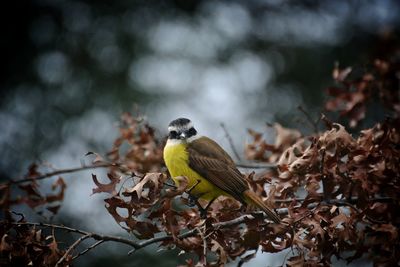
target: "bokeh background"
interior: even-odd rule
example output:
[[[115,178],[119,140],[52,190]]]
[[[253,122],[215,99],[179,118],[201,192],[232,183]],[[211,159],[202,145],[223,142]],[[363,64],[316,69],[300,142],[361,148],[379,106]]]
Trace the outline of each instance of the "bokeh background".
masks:
[[[29,1],[8,1],[0,10],[0,66],[1,70],[0,117],[0,177],[2,181],[20,176],[33,161],[48,163],[54,168],[79,167],[87,151],[106,153],[118,133],[117,124],[119,116],[123,111],[141,112],[158,131],[159,136],[166,135],[166,126],[170,120],[182,116],[191,118],[200,132],[213,138],[228,150],[231,148],[219,123],[224,122],[240,152],[247,139],[246,128],[265,131],[270,139],[274,131],[266,129],[266,122],[279,122],[285,126],[298,128],[305,133],[311,132],[297,107],[301,106],[316,118],[322,110],[325,88],[333,83],[331,74],[335,61],[344,66],[367,63],[377,46],[390,36],[398,34],[400,26],[400,2],[395,0],[357,1],[291,1],[279,0],[211,1],[180,0],[172,1],[100,1],[33,0]],[[101,196],[90,196],[93,185],[88,171],[65,177],[68,182],[66,199],[56,220],[76,227],[105,233],[124,234],[104,208]],[[157,247],[152,247],[132,256],[126,256],[127,248],[112,244],[106,244],[77,261],[76,266],[151,266],[173,266],[184,262],[185,255],[177,257],[177,251],[155,253]],[[284,254],[270,256],[264,253],[257,256],[248,266],[282,266]]]

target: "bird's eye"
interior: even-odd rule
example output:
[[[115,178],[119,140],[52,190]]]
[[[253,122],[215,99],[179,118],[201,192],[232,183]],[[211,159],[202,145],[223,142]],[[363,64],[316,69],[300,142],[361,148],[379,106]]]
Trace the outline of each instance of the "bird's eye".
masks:
[[[179,136],[178,135],[177,131],[170,131],[169,134],[169,138],[174,139],[175,139]]]
[[[193,136],[197,134],[197,130],[196,132],[195,127],[194,129],[193,127],[189,129],[188,132],[188,137],[189,137]]]

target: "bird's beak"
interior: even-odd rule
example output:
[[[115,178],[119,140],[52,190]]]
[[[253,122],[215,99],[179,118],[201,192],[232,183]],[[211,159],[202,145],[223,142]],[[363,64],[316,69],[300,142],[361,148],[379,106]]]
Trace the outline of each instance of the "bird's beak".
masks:
[[[187,135],[186,137],[186,133],[182,132],[180,135],[180,138],[181,140],[186,139]]]

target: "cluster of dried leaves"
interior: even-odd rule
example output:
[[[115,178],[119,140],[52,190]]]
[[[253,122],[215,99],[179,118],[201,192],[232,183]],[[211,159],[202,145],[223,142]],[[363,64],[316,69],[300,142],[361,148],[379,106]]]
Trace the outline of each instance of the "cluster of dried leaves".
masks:
[[[394,54],[386,59],[375,59],[368,71],[354,72],[351,67],[340,69],[337,63],[332,74],[337,85],[327,88],[327,94],[332,98],[325,103],[325,108],[329,111],[338,111],[340,116],[348,119],[349,127],[356,127],[366,116],[368,105],[372,105],[375,102],[380,102],[381,106],[384,107],[384,112],[392,117],[398,117],[400,113],[400,97],[398,88],[399,76],[399,64],[398,55],[399,51],[395,51]],[[370,110],[371,113],[377,110]]]
[[[30,225],[18,224],[14,224],[14,219],[11,218],[11,214],[7,214],[6,220],[0,224],[0,231],[1,239],[0,250],[1,254],[0,261],[0,266],[55,266],[61,257],[64,255],[65,251],[59,248],[54,232],[49,233],[45,233],[39,228],[31,227]],[[23,223],[23,217],[18,222]],[[63,267],[67,265],[59,265]]]
[[[297,254],[288,260],[288,266],[330,264],[333,254],[350,262],[366,254],[378,265],[391,266],[397,265],[400,254],[400,242],[398,231],[400,219],[399,211],[400,169],[400,119],[390,119],[369,129],[362,131],[358,138],[353,138],[342,125],[334,123],[330,124],[330,129],[307,139],[287,140],[286,148],[277,161],[277,170],[260,174],[256,184],[270,183],[269,202],[288,209],[289,219],[294,230],[290,247],[297,249]],[[279,148],[281,144],[267,145],[263,153],[268,154]],[[248,156],[261,155],[261,150],[253,151],[254,144],[247,146]],[[254,143],[263,142],[259,136],[255,136]]]
[[[60,176],[52,185],[50,194],[42,194],[37,178],[41,179],[46,176],[39,172],[37,164],[32,164],[29,169],[23,180],[6,183],[0,185],[0,201],[1,217],[4,218],[0,225],[0,234],[1,238],[0,245],[0,265],[27,266],[54,266],[65,252],[59,248],[54,232],[44,232],[39,228],[33,228],[24,224],[24,215],[11,212],[13,206],[25,204],[46,220],[55,215],[56,215],[64,198],[64,194],[66,187],[64,180]],[[18,220],[14,218],[18,216]]]
[[[212,205],[206,220],[201,220],[199,212],[194,208],[187,206],[187,199],[183,197],[185,183],[178,188],[164,184],[169,182],[165,174],[159,173],[136,174],[126,177],[118,168],[108,174],[109,183],[101,184],[94,175],[96,186],[94,193],[104,192],[110,195],[105,201],[107,210],[123,228],[140,240],[158,240],[162,248],[178,248],[182,253],[193,252],[199,264],[220,265],[258,249],[269,252],[277,252],[290,247],[296,252],[285,263],[290,266],[330,264],[333,256],[343,258],[349,262],[366,254],[375,262],[389,266],[395,264],[400,256],[397,227],[400,219],[396,212],[398,208],[400,147],[399,119],[391,119],[361,132],[358,138],[353,138],[342,125],[325,120],[328,130],[305,139],[297,130],[289,130],[275,123],[277,137],[274,144],[268,144],[259,132],[249,131],[255,141],[247,145],[246,154],[252,160],[276,163],[277,168],[259,173],[252,173],[246,177],[253,190],[264,198],[270,205],[280,209],[280,213],[289,215],[284,219],[290,226],[278,226],[265,221],[260,214],[245,216],[250,211],[242,209],[237,201],[229,198],[221,198]],[[158,143],[151,138],[135,139],[138,150],[143,151]],[[140,137],[147,127],[141,128],[136,124],[130,128],[138,132],[134,135],[126,135]],[[158,155],[161,147],[143,154]],[[242,262],[249,260],[253,254],[241,258]],[[188,265],[194,265],[196,261],[189,261]],[[264,189],[269,186],[269,195]],[[386,245],[382,246],[382,240],[386,240]]]
[[[44,175],[38,171],[38,164],[32,164],[29,168],[27,173],[24,178],[24,180],[20,182],[16,182],[17,186],[16,190],[11,188],[10,183],[0,184],[0,190],[1,196],[0,203],[1,210],[9,210],[12,205],[24,204],[35,210],[38,215],[46,216],[46,210],[50,212],[52,216],[58,212],[61,203],[64,197],[66,186],[64,179],[60,177],[51,185],[51,189],[54,193],[46,195],[41,193],[39,184],[36,178]],[[14,198],[12,196],[17,189],[18,193],[18,197]]]
[[[327,90],[332,97],[325,106],[328,111],[340,111],[340,116],[346,117],[350,127],[355,127],[364,119],[369,104],[378,99],[383,107],[381,112],[385,112],[388,118],[369,129],[361,130],[355,139],[342,125],[330,122],[325,116],[321,117],[328,129],[324,132],[317,132],[312,136],[304,137],[296,130],[283,128],[280,124],[273,124],[277,137],[274,144],[267,144],[262,134],[249,130],[254,141],[246,146],[246,154],[249,159],[276,164],[277,169],[259,173],[251,183],[253,189],[262,193],[265,184],[269,184],[270,191],[266,201],[279,207],[287,208],[294,235],[290,246],[296,250],[295,255],[288,259],[287,266],[320,265],[330,265],[333,255],[348,262],[367,256],[378,266],[397,266],[400,255],[400,244],[399,231],[400,217],[399,213],[400,171],[400,64],[397,51],[393,57],[375,60],[370,70],[365,72],[358,78],[354,78],[351,68],[341,70],[335,68],[333,75],[338,85]]]
[[[399,83],[400,65],[391,59],[374,61],[374,68],[359,79],[351,78],[351,69],[342,70],[334,69],[334,77],[340,85],[327,91],[334,98],[327,102],[326,108],[331,111],[340,111],[342,116],[348,117],[350,126],[355,126],[365,117],[367,106],[374,94],[378,94],[385,109],[390,111],[388,119],[352,136],[343,125],[331,122],[325,117],[326,130],[305,138],[298,130],[284,128],[279,124],[272,125],[276,132],[275,142],[271,145],[264,139],[263,134],[250,130],[249,134],[254,140],[246,146],[245,153],[248,159],[273,166],[262,171],[249,173],[245,177],[251,188],[282,216],[284,222],[281,226],[267,221],[261,213],[242,206],[235,199],[221,197],[208,209],[207,219],[202,219],[196,207],[191,206],[186,191],[185,176],[178,188],[171,183],[161,158],[164,141],[157,138],[153,129],[143,120],[127,114],[122,115],[119,137],[115,141],[111,150],[105,157],[97,155],[92,165],[63,171],[72,172],[89,168],[108,167],[108,177],[92,176],[95,186],[92,193],[105,195],[105,208],[120,226],[131,235],[129,239],[98,234],[58,225],[30,223],[20,216],[11,213],[13,206],[25,204],[42,214],[44,210],[56,214],[66,187],[63,179],[59,178],[53,186],[57,193],[46,195],[40,193],[39,180],[62,174],[63,170],[42,174],[33,164],[25,178],[0,185],[0,207],[4,218],[1,222],[0,264],[8,265],[61,266],[70,264],[74,259],[106,241],[120,242],[133,247],[132,253],[155,242],[162,249],[178,249],[177,254],[190,253],[190,260],[186,261],[186,266],[220,266],[239,258],[239,265],[253,258],[257,251],[276,252],[286,250],[290,253],[283,264],[290,266],[321,266],[330,265],[334,256],[350,262],[361,257],[368,257],[378,266],[394,266],[399,264],[400,250],[399,224],[400,156]],[[61,250],[54,229],[64,230],[82,235],[75,242]],[[98,241],[81,252],[76,251],[78,246],[87,237]]]

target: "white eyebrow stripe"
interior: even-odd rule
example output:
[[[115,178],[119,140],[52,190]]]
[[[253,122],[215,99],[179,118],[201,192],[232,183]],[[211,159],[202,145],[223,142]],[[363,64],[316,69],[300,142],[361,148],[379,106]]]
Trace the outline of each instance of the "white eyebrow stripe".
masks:
[[[186,125],[187,129],[189,129],[193,127],[193,123],[191,121],[187,124]]]
[[[169,133],[171,131],[176,131],[179,129],[175,126],[169,126],[168,129]]]
[[[188,123],[183,125],[173,125],[168,127],[168,131],[170,132],[171,131],[175,131],[180,132],[178,131],[190,130],[188,129],[193,128],[193,123],[191,122]]]

